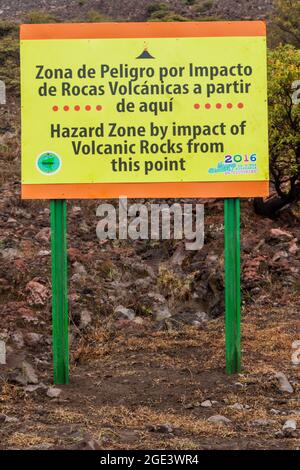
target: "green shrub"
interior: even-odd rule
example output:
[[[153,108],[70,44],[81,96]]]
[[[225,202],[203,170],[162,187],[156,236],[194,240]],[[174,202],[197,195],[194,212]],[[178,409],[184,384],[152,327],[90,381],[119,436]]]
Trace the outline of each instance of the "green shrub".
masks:
[[[193,7],[193,13],[199,14],[206,13],[211,9],[213,5],[213,1],[209,0],[200,0],[202,1],[198,1]]]
[[[32,10],[27,13],[24,17],[24,23],[37,24],[52,23],[56,23],[60,21],[51,13],[46,12],[42,10]]]
[[[16,23],[4,20],[2,21],[0,21],[0,38],[1,38],[8,35],[9,34],[14,33],[12,34],[17,34],[18,28],[17,24]]]
[[[164,18],[163,17],[163,21],[170,22],[174,21],[175,22],[183,22],[188,21],[188,18],[185,18],[184,16],[172,12]]]
[[[155,12],[162,11],[166,12],[169,11],[169,6],[164,3],[156,2],[152,4],[150,4],[147,8],[147,14],[148,16],[152,16]]]
[[[271,20],[269,31],[270,32],[269,39],[271,45],[275,46],[281,43],[289,43],[300,49],[300,4],[299,0],[275,0],[274,8]]]
[[[149,19],[149,21],[154,21],[163,19],[170,14],[168,13],[170,12],[163,10],[159,10],[152,13]]]
[[[291,87],[293,82],[299,79],[300,63],[300,51],[290,45],[284,45],[268,52],[268,90],[269,112],[269,144],[270,166],[270,178],[278,195],[270,198],[265,201],[259,200],[255,200],[255,207],[258,213],[272,217],[285,205],[299,200],[300,196],[300,104],[294,104],[291,98],[292,91]]]
[[[94,23],[101,22],[108,22],[112,20],[96,10],[90,10],[87,14],[87,22],[96,22]]]
[[[221,17],[217,16],[213,16],[207,15],[209,16],[204,15],[206,16],[198,16],[192,19],[195,21],[201,22],[205,22],[220,21],[224,21],[225,20]]]
[[[167,5],[163,3],[153,3],[148,6],[147,11],[148,16],[147,21],[153,22],[157,21],[168,22],[176,22],[176,21],[180,22],[187,21],[187,20],[188,19],[181,15],[170,9],[170,6]]]

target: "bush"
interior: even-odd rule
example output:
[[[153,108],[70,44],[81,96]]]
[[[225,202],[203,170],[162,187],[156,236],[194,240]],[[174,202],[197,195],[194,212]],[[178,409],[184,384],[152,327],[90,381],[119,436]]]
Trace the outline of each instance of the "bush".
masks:
[[[18,30],[17,24],[15,23],[3,20],[4,21],[0,21],[0,38],[7,36],[9,34],[17,34]]]
[[[155,21],[170,22],[175,21],[173,22],[180,21],[188,21],[186,20],[188,19],[181,15],[170,9],[170,8],[171,7],[164,3],[156,2],[157,3],[150,4],[147,9],[147,21],[153,22]]]
[[[193,7],[193,12],[197,14],[207,13],[212,7],[213,5],[213,1],[209,0],[200,0],[202,1],[198,1]]]
[[[101,22],[108,22],[112,20],[96,10],[90,10],[87,14],[87,22],[96,22],[94,23]]]
[[[161,11],[162,12],[168,12],[169,10],[169,6],[164,3],[156,2],[152,4],[150,4],[147,8],[147,15],[150,16],[157,12]]]
[[[255,208],[258,213],[271,217],[275,216],[278,211],[287,204],[294,202],[300,199],[300,104],[294,104],[292,101],[292,83],[300,78],[300,51],[290,45],[280,46],[269,52],[268,59],[268,71],[269,117],[269,142],[270,164],[270,178],[278,195],[272,197],[265,201],[258,199],[255,200]]]
[[[271,19],[272,19],[270,31],[270,35],[271,45],[277,45],[280,43],[289,43],[300,49],[300,4],[299,0],[275,0],[275,6],[274,11]]]
[[[148,21],[155,21],[162,20],[166,17],[170,15],[170,13],[169,11],[161,10],[157,10],[152,13],[149,18]]]
[[[153,17],[147,21],[152,21],[173,22],[182,22],[187,21],[189,20],[181,15],[180,15],[173,12],[170,12],[160,17]]]
[[[206,16],[198,16],[193,18],[194,21],[203,22],[221,21],[225,21],[224,20],[222,17],[216,16],[208,16],[204,15]]]
[[[51,13],[46,12],[42,10],[32,10],[27,13],[24,18],[24,23],[36,24],[51,23],[56,23],[60,21]]]

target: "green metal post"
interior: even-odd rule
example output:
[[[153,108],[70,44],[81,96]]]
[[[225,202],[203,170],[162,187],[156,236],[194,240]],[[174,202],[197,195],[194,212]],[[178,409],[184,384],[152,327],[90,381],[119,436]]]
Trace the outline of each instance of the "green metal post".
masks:
[[[52,267],[52,329],[53,351],[54,384],[68,384],[69,353],[68,348],[68,299],[67,276],[67,253],[66,230],[66,200],[51,200],[50,206],[51,214],[51,245]]]
[[[226,371],[229,375],[240,371],[241,363],[240,326],[240,305],[241,301],[240,288],[240,202],[239,198],[224,199],[224,221],[225,255],[225,319],[226,353]]]

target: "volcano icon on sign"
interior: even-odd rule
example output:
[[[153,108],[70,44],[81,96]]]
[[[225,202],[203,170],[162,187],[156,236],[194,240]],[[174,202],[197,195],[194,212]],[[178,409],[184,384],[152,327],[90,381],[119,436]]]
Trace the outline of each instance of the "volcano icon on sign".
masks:
[[[148,49],[146,44],[145,42],[144,49],[141,54],[137,57],[135,58],[138,59],[154,59],[154,58],[148,51]]]

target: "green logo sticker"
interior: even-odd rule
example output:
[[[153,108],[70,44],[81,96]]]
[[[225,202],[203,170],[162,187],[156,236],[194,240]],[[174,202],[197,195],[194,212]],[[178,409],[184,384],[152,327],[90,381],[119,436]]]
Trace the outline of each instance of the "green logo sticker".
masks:
[[[49,175],[56,173],[60,170],[61,166],[61,159],[56,153],[49,151],[41,153],[37,160],[37,167],[41,173]]]

